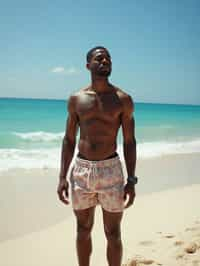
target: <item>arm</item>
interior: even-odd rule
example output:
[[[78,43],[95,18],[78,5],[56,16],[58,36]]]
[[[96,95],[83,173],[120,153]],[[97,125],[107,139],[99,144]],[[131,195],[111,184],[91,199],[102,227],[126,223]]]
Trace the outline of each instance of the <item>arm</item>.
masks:
[[[68,113],[69,113],[66,126],[65,135],[63,139],[61,155],[61,164],[59,178],[59,183],[57,191],[60,200],[66,204],[70,203],[68,201],[68,183],[66,179],[66,176],[71,162],[73,157],[76,143],[76,137],[78,126],[78,117],[75,110],[75,97],[73,96],[69,98],[68,109]],[[65,196],[64,198],[64,194],[65,192]]]
[[[126,95],[123,99],[123,108],[121,124],[122,123],[123,140],[124,138],[123,145],[124,157],[128,176],[132,176],[133,177],[135,176],[136,160],[136,149],[135,128],[135,123],[134,118],[132,114],[134,109],[134,105],[132,100],[131,97]],[[135,196],[135,185],[132,184],[128,182],[125,186],[125,200],[126,200],[128,194],[129,198],[129,199],[125,207],[127,208],[128,207],[133,204],[133,203]]]

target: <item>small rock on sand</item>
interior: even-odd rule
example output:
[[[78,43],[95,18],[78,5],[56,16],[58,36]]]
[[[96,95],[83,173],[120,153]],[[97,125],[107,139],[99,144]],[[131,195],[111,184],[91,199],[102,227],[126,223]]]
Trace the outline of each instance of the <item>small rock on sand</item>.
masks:
[[[185,248],[185,252],[191,254],[195,253],[197,251],[198,247],[196,243],[191,243]]]
[[[185,243],[183,241],[177,240],[179,241],[175,241],[174,245],[177,246],[183,245]]]

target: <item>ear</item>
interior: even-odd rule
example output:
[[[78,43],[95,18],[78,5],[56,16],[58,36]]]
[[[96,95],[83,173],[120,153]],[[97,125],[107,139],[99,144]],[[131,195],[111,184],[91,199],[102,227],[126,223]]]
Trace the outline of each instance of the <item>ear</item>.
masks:
[[[90,64],[88,63],[87,62],[86,67],[89,71],[90,69]]]

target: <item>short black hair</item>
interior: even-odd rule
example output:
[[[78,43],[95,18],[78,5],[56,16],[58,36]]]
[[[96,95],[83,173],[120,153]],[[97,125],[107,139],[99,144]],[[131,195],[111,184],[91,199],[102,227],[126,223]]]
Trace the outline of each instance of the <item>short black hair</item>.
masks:
[[[87,59],[87,63],[89,63],[92,57],[93,53],[93,52],[99,49],[104,50],[110,55],[108,49],[102,46],[97,46],[89,50],[86,57]]]

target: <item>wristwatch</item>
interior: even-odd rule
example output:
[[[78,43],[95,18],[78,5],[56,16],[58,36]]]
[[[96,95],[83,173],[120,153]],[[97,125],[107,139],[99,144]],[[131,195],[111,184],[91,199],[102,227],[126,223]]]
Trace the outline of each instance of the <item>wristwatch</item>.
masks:
[[[138,182],[138,177],[134,176],[128,176],[127,181],[127,183],[129,183],[133,185],[136,185]]]

